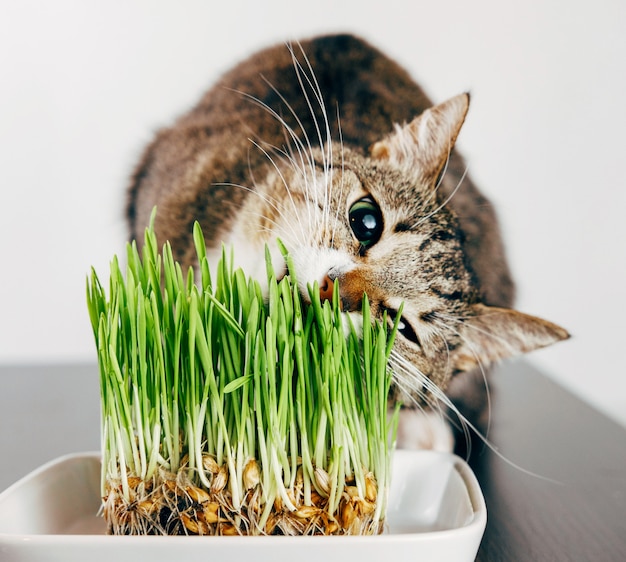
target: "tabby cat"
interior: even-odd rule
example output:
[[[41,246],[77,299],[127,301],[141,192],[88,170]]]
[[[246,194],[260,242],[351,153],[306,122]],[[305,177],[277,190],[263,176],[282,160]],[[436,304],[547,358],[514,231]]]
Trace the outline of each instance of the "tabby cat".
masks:
[[[510,309],[514,290],[492,206],[467,177],[465,165],[453,147],[468,110],[469,96],[464,93],[433,107],[426,95],[401,67],[367,43],[352,35],[332,35],[263,50],[225,74],[188,113],[155,135],[136,168],[128,194],[127,213],[132,238],[140,239],[154,205],[158,209],[154,228],[160,242],[170,240],[176,260],[195,267],[192,234],[193,221],[201,222],[210,256],[217,261],[224,243],[234,246],[237,265],[261,280],[265,277],[264,245],[280,238],[293,256],[297,276],[306,297],[306,284],[318,281],[322,297],[330,298],[337,279],[343,310],[357,320],[363,293],[367,293],[375,316],[393,321],[404,302],[392,360],[396,392],[405,404],[416,406],[402,415],[400,445],[450,449],[453,435],[442,423],[441,406],[456,410],[479,427],[484,420],[486,397],[484,376],[490,363],[566,339],[566,331],[551,323]],[[284,272],[286,266],[278,249],[272,255],[276,272]]]

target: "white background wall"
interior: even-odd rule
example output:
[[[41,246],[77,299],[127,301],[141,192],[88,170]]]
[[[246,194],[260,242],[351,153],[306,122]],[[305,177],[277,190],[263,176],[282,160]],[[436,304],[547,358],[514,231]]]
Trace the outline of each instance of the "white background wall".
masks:
[[[626,342],[626,199],[624,161],[626,157],[626,4],[621,0],[525,0],[520,2],[449,0],[433,2],[385,0],[242,1],[214,2],[203,1],[111,0],[97,3],[80,0],[24,1],[0,4],[0,363],[96,361],[84,300],[84,279],[92,264],[106,280],[110,257],[124,250],[123,200],[127,178],[142,148],[154,130],[187,108],[221,72],[253,50],[277,41],[335,30],[355,30],[400,60],[437,102],[468,88],[473,93],[470,115],[459,141],[473,177],[498,207],[519,288],[518,307],[560,323],[573,332],[573,340],[530,356],[545,372],[626,424],[626,371],[622,357]]]

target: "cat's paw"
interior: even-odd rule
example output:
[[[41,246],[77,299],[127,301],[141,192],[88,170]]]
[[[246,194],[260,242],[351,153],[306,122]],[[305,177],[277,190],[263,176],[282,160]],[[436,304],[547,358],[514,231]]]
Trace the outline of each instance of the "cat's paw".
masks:
[[[454,437],[450,425],[440,412],[430,411],[423,411],[415,409],[402,409],[400,414],[397,438],[397,447],[402,449],[423,450],[431,450],[443,452],[452,452],[454,448]]]

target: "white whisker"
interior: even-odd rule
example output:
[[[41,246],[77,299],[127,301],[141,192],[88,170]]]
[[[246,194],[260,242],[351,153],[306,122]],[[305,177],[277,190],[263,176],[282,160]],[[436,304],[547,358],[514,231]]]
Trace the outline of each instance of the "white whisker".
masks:
[[[285,219],[287,218],[283,212],[277,204],[276,199],[270,197],[254,189],[244,185],[226,182],[219,182],[212,185],[219,186],[226,186],[239,188],[252,194],[258,197],[266,203],[267,203],[269,207],[273,208],[281,218]],[[277,227],[279,227],[279,223],[260,213],[256,213],[252,215],[273,223]],[[285,223],[291,227],[291,233],[295,239],[299,235],[293,228],[291,221],[285,220]],[[283,232],[286,233],[288,232],[281,226]]]
[[[345,167],[344,152],[343,135],[341,126],[340,111],[338,103],[337,105],[337,123],[339,139],[341,170],[340,179],[341,183],[339,192],[344,193],[344,177]],[[339,222],[340,208],[337,204],[335,211],[330,243],[331,247],[334,247],[335,240],[336,226]]]
[[[465,322],[466,319],[472,317],[455,317],[449,314],[441,313],[437,313],[437,317],[443,320],[447,320],[454,323],[461,324],[466,328],[468,328],[472,330],[496,341],[504,348],[508,349],[511,355],[516,355],[517,349],[510,340],[493,332],[475,325],[469,322]],[[485,315],[489,315],[488,311]]]
[[[328,213],[330,193],[330,187],[332,186],[333,172],[333,148],[332,135],[322,92],[310,62],[300,44],[298,44],[304,60],[308,69],[308,73],[297,58],[291,45],[288,46],[291,54],[296,74],[313,122],[315,127],[322,156],[322,163],[324,171],[324,201],[322,207],[323,211],[322,216],[322,225],[325,231],[328,224]],[[316,114],[310,99],[307,93],[307,89],[303,81],[303,77],[313,94],[322,114],[325,137],[325,141],[322,134],[320,125],[317,120]]]
[[[309,185],[307,170],[310,172],[310,176],[313,184],[316,185],[315,160],[312,145],[305,128],[300,118],[297,113],[278,89],[264,77],[262,78],[268,86],[278,97],[289,111],[302,133],[304,140],[300,139],[295,132],[278,113],[270,109],[271,113],[279,122],[291,139],[292,143],[287,140],[287,144],[292,158],[291,160],[295,165],[296,161],[293,152],[293,144],[298,153],[301,164],[295,168],[299,170],[302,174],[307,194],[309,191]],[[308,99],[304,90],[303,95]]]
[[[435,385],[416,368],[394,351],[392,350],[393,364],[390,357],[390,364],[393,370],[399,367],[407,374],[414,374],[419,381],[420,385],[428,388],[438,400],[457,416],[462,425],[466,439],[469,439],[469,431],[471,430],[483,443],[488,448],[499,458],[508,465],[523,473],[536,478],[558,484],[559,482],[536,473],[525,468],[512,461],[502,454],[496,446],[476,427],[465,417],[448,397]],[[444,414],[447,419],[450,420],[449,415]]]
[[[458,336],[464,343],[464,344],[470,351],[474,357],[482,378],[485,389],[487,404],[487,424],[486,433],[488,436],[491,425],[491,413],[492,409],[491,398],[487,373],[481,359],[480,355],[473,345],[463,337],[462,333],[458,330],[445,323],[443,320],[462,323],[467,327],[461,320],[457,320],[450,315],[445,315],[438,313],[436,317],[434,317],[433,321],[441,325],[447,330]]]
[[[281,151],[289,160],[292,170],[301,174],[307,192],[309,192],[309,175],[307,169],[312,177],[311,179],[314,184],[316,179],[314,158],[311,145],[303,125],[296,113],[279,91],[266,79],[261,76],[268,86],[283,102],[289,110],[300,128],[306,142],[304,142],[278,112],[259,99],[245,92],[234,90],[240,95],[246,98],[256,105],[260,107],[275,119],[282,127],[286,142],[289,152],[289,156],[285,151]],[[312,223],[311,211],[307,205],[309,223]],[[259,142],[253,140],[254,145],[261,149],[261,144],[268,144]],[[269,156],[269,151],[262,149],[265,155],[271,160]],[[299,157],[297,159],[294,152],[294,147]],[[272,150],[279,150],[272,146]],[[299,214],[295,208],[296,216]]]
[[[460,188],[468,172],[467,166],[457,184],[453,190],[447,198],[434,210],[418,220],[412,228],[416,228],[424,222],[436,214],[442,209],[446,207],[446,206],[455,195]]]
[[[257,143],[252,140],[251,141],[267,158],[273,167],[285,189],[292,207],[295,216],[298,216],[298,209],[293,198],[290,187],[281,169],[274,160],[268,151],[267,151]],[[296,221],[300,227],[300,235],[301,233],[300,243],[304,243],[306,240],[307,234],[304,229],[301,220]],[[282,218],[286,218],[280,210],[276,209],[280,214]],[[292,226],[292,230],[296,239],[295,231]]]

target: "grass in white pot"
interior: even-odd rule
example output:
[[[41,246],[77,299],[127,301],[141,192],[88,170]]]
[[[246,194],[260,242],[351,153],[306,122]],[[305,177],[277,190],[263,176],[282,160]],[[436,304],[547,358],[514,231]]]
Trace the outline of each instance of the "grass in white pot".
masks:
[[[122,273],[117,257],[112,260],[108,296],[94,270],[87,282],[88,307],[98,352],[102,407],[102,483],[103,511],[110,534],[168,534],[230,535],[377,534],[383,529],[397,415],[389,416],[388,395],[391,379],[387,363],[395,331],[370,321],[367,298],[363,299],[363,331],[358,336],[353,327],[346,337],[339,302],[320,302],[318,287],[310,288],[311,304],[303,304],[294,279],[287,275],[278,282],[268,264],[269,298],[264,300],[258,282],[231,268],[230,261],[223,255],[215,279],[211,279],[202,233],[198,224],[193,229],[201,279],[175,262],[168,244],[159,252],[153,230],[147,229],[141,256],[134,243],[128,245],[126,275]]]

